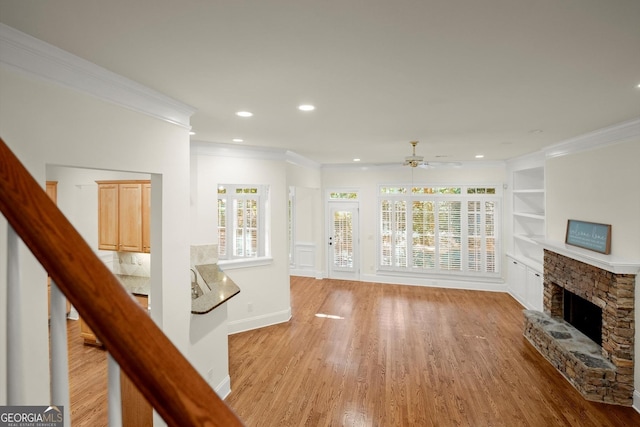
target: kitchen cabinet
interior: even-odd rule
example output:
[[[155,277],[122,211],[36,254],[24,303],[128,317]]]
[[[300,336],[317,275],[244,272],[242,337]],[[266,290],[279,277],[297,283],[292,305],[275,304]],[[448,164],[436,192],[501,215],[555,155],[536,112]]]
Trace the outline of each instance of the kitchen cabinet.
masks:
[[[102,344],[97,338],[93,332],[82,318],[79,318],[80,330],[80,335],[85,345],[89,345],[102,346]]]
[[[83,319],[80,316],[79,320],[80,328],[80,335],[86,345],[102,346],[103,345]],[[148,296],[142,295],[134,294],[134,298],[146,309],[148,308]]]
[[[150,238],[150,223],[151,215],[150,217],[151,205],[151,183],[142,183],[142,202],[141,206],[142,220],[142,246],[143,252],[149,253],[151,245]]]
[[[131,252],[150,252],[150,181],[145,181],[135,180],[131,181],[98,181],[98,249]]]
[[[46,192],[47,194],[54,203],[57,203],[57,186],[58,182],[56,181],[46,181]]]

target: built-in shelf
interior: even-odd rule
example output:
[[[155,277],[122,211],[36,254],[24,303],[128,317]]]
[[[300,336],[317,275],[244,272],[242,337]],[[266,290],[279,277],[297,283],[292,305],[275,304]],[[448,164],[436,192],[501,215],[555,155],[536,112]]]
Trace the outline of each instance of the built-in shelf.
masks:
[[[542,212],[534,213],[518,212],[514,212],[513,215],[516,216],[535,219],[544,220],[546,215]]]
[[[513,256],[532,267],[538,269],[543,260],[543,251],[534,240],[544,237],[545,231],[545,201],[544,178],[544,165],[513,170],[512,180],[513,188],[512,192],[513,246]]]
[[[516,239],[524,241],[528,243],[537,244],[537,240],[543,239],[545,237],[541,235],[532,235],[518,234],[514,234],[514,239]]]
[[[510,294],[526,308],[541,311],[543,306],[543,250],[535,241],[545,237],[545,204],[544,159],[537,159],[527,162],[527,167],[520,163],[521,167],[513,169],[511,177],[511,212],[512,228],[511,232],[512,252],[507,255],[507,286]]]
[[[640,274],[640,260],[633,260],[625,259],[611,255],[602,254],[585,249],[569,245],[563,242],[553,241],[542,239],[533,239],[537,244],[543,248],[590,265],[597,267],[616,274]]]
[[[517,190],[519,189],[514,189],[513,192],[515,194],[544,194],[545,190],[543,189],[523,189]]]

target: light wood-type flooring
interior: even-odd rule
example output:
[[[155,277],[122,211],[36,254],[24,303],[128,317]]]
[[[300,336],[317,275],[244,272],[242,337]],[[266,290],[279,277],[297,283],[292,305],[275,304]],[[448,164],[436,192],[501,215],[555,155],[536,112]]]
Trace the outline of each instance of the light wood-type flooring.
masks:
[[[292,319],[287,323],[229,336],[231,392],[226,401],[249,427],[312,426],[371,426],[384,427],[407,426],[599,426],[640,426],[640,415],[632,408],[593,403],[585,400],[522,336],[522,307],[507,294],[292,277],[291,282]],[[106,427],[106,353],[100,349],[83,345],[74,326],[77,322],[70,321],[70,373],[73,426]]]
[[[524,339],[522,307],[508,294],[293,277],[291,283],[292,318],[290,322],[230,336],[230,373],[232,392],[226,401],[249,427],[274,426],[381,426],[537,426],[640,426],[640,415],[634,409],[588,402]]]
[[[71,407],[71,426],[104,427],[108,426],[107,409],[107,352],[101,348],[84,344],[80,334],[80,326],[79,321],[67,320],[70,395]]]

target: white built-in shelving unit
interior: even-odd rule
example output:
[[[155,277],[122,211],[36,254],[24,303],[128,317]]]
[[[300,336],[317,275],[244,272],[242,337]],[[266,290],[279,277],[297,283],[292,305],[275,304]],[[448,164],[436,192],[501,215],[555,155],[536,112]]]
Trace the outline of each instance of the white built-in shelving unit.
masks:
[[[533,240],[544,238],[545,232],[545,199],[544,176],[544,166],[513,171],[513,206],[512,210],[513,220],[513,254],[517,257],[530,262],[533,267],[541,268],[543,257],[542,247]]]
[[[545,182],[543,162],[512,168],[511,181],[511,198],[512,250],[507,256],[507,279],[509,292],[526,307],[530,309],[542,310],[543,288],[543,248],[537,242],[545,237]]]

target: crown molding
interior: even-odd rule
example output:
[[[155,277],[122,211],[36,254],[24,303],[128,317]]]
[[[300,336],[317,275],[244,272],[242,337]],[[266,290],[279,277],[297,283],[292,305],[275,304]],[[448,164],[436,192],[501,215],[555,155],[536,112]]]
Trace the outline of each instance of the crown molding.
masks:
[[[322,165],[321,164],[292,151],[288,150],[285,154],[286,154],[286,161],[291,164],[311,169],[320,169]]]
[[[96,97],[121,106],[190,129],[190,118],[196,110],[192,107],[117,74],[36,38],[0,23],[0,63],[20,72],[26,73]]]
[[[240,145],[192,140],[191,147],[192,152],[196,154],[205,155],[225,157],[244,158],[285,161],[287,156],[286,150],[282,149],[267,147],[263,147],[244,145]]]
[[[631,120],[620,123],[578,136],[547,147],[543,149],[546,158],[552,158],[603,147],[614,144],[623,142],[640,137],[640,118]]]
[[[408,165],[397,162],[395,163],[348,163],[322,164],[320,168],[328,170],[332,169],[351,170],[393,170],[410,169]],[[504,168],[507,162],[500,160],[496,161],[486,161],[452,162],[457,164],[446,164],[446,161],[441,164],[435,164],[427,168],[416,167],[420,170],[431,170],[476,169],[499,168]]]

